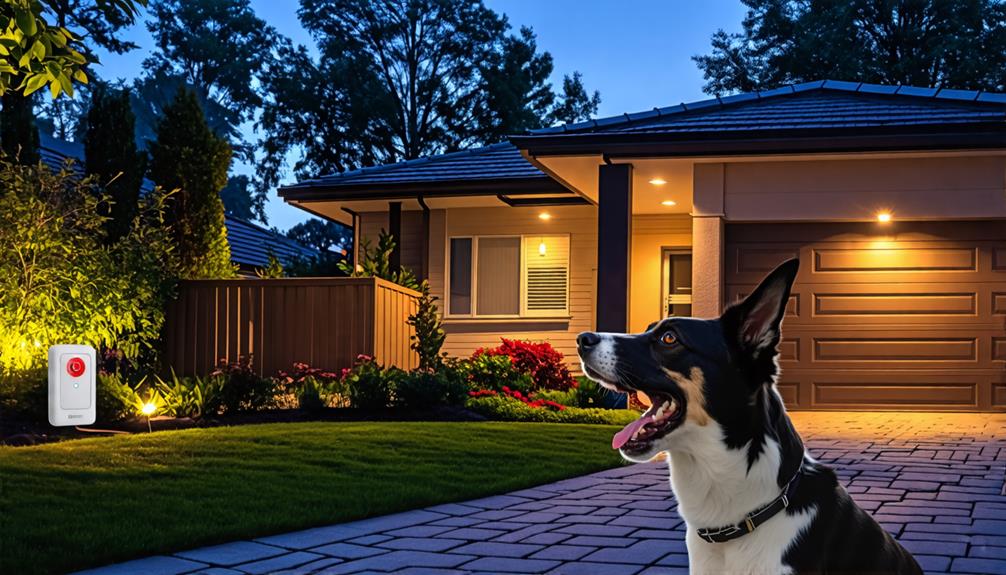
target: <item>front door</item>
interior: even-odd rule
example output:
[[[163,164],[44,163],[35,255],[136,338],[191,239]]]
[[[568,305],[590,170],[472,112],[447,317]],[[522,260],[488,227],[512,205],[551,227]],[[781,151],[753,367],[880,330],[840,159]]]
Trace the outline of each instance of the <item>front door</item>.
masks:
[[[662,253],[662,306],[665,317],[681,316],[686,317],[691,316],[692,300],[691,288],[692,284],[692,255],[690,251],[681,249],[663,248]]]

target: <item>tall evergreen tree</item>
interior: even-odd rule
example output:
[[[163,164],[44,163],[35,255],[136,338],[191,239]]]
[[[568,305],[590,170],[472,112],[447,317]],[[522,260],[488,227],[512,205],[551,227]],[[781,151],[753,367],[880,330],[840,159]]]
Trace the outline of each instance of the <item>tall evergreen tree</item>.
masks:
[[[112,201],[105,214],[110,218],[106,223],[106,238],[109,243],[114,243],[128,232],[137,213],[139,196],[146,165],[146,154],[137,151],[134,136],[134,119],[128,89],[114,89],[99,83],[93,90],[90,104],[86,118],[86,132],[84,138],[85,163],[86,173],[96,175]]]
[[[177,244],[182,279],[208,279],[230,277],[234,275],[227,238],[223,203],[218,193],[226,186],[231,154],[228,144],[212,132],[206,123],[196,95],[189,90],[181,89],[172,104],[165,108],[157,129],[157,140],[150,143],[150,176],[156,184],[170,190],[179,190],[172,199],[171,222]]]

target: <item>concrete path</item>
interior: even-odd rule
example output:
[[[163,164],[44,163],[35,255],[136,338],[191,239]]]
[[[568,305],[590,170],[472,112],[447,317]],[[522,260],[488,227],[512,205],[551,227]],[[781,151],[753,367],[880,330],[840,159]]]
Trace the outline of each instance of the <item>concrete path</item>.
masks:
[[[353,522],[154,557],[87,571],[87,575],[176,575],[192,573],[223,575],[278,573],[289,574],[344,574],[449,575],[465,573],[595,574],[600,575],[666,575],[688,572],[684,528],[669,490],[665,463],[651,463],[624,467],[508,494]],[[853,496],[912,551],[928,573],[1006,574],[1006,498],[1003,481],[1006,462],[1006,414],[803,413],[794,414],[795,423],[815,457],[834,466]]]

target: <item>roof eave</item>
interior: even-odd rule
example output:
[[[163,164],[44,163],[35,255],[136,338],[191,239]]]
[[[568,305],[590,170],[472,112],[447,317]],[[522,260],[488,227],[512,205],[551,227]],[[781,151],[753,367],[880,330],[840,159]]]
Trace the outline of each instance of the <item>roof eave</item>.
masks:
[[[512,136],[511,142],[532,157],[563,155],[602,155],[614,157],[733,155],[872,151],[896,151],[1006,148],[1006,122],[983,122],[967,124],[944,124],[889,128],[807,128],[795,129],[693,133],[626,132]]]
[[[455,180],[435,182],[417,182],[331,185],[315,184],[297,184],[278,188],[278,195],[286,201],[347,201],[396,199],[413,198],[421,195],[426,198],[435,197],[454,197],[535,194],[571,194],[571,191],[549,177],[543,175],[535,178],[501,178],[470,180]]]

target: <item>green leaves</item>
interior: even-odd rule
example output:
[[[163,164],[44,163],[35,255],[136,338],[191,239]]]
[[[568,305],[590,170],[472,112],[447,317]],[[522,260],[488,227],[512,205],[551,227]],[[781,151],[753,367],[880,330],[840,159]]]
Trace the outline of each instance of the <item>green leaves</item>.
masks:
[[[88,83],[86,68],[88,62],[83,41],[64,27],[52,25],[44,16],[53,13],[46,0],[6,0],[0,8],[0,94],[9,90],[21,91],[28,95],[48,85],[53,100],[63,93],[73,96],[73,81]],[[146,5],[146,0],[99,0],[99,7],[110,21],[130,20],[136,16],[139,6]]]

